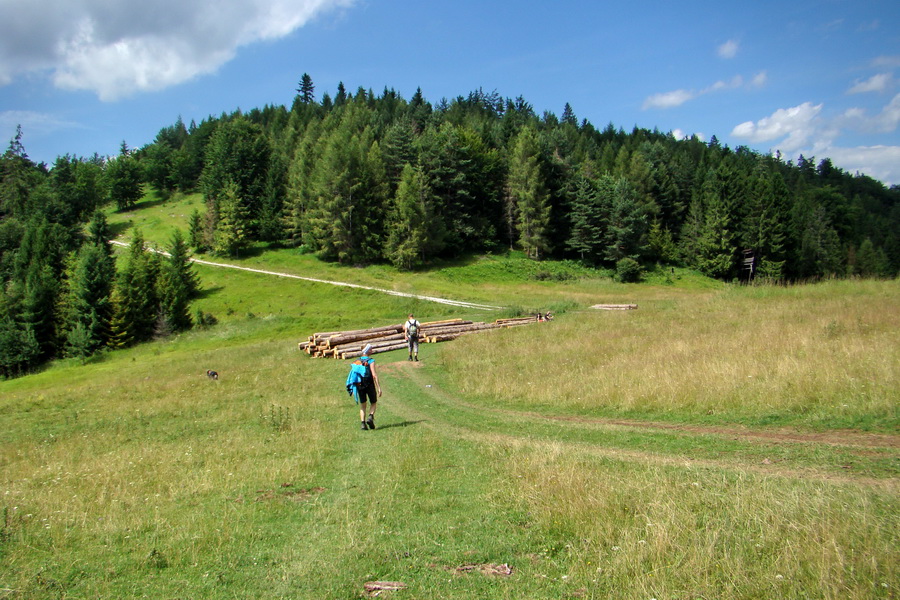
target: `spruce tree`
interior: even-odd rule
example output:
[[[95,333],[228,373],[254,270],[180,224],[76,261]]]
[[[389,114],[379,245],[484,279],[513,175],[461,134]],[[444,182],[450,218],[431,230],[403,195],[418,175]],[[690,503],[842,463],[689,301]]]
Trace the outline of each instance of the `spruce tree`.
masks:
[[[581,259],[595,265],[600,257],[601,238],[604,218],[599,196],[593,184],[587,177],[579,176],[577,179],[575,195],[572,202],[571,225],[570,235],[567,245],[572,250],[578,253]]]
[[[241,250],[245,248],[249,241],[249,233],[247,226],[249,215],[249,211],[243,201],[239,196],[239,188],[235,182],[227,182],[219,199],[219,221],[215,230],[212,250],[217,254],[223,256],[237,256]]]
[[[315,99],[314,92],[315,88],[311,77],[308,73],[304,73],[298,86],[297,91],[300,101],[306,104],[314,103]]]
[[[69,314],[67,318],[68,332],[78,329],[79,352],[83,351],[91,354],[107,344],[110,336],[109,326],[112,315],[111,293],[115,274],[114,264],[107,256],[103,247],[88,243],[79,250],[72,277],[69,283],[68,300]],[[89,341],[83,343],[85,335]]]
[[[159,294],[161,311],[166,317],[167,322],[171,330],[178,331],[189,329],[192,324],[190,313],[190,300],[198,294],[199,282],[190,262],[187,249],[180,231],[176,229],[173,234],[167,257],[163,262],[159,280]]]
[[[647,222],[646,207],[642,203],[638,192],[628,179],[620,178],[613,184],[611,199],[605,221],[605,229],[603,239],[603,258],[610,263],[617,263],[623,259],[628,258],[637,262],[646,241]]]
[[[550,216],[550,207],[542,173],[540,169],[540,150],[535,129],[526,126],[515,140],[509,163],[509,189],[517,207],[520,245],[529,257],[539,258],[548,251],[548,231]]]
[[[390,217],[386,251],[387,256],[396,267],[408,270],[421,266],[430,257],[441,250],[441,232],[435,230],[435,223],[433,219],[433,199],[422,171],[407,164],[403,170]]]

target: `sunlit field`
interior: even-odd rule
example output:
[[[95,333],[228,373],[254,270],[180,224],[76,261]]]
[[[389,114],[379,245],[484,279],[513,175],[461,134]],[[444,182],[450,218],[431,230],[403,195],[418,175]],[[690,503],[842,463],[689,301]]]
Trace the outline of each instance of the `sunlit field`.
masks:
[[[373,598],[379,581],[403,585],[378,597],[430,599],[507,598],[685,599],[710,598],[896,598],[898,587],[900,437],[898,433],[900,296],[897,281],[838,281],[795,287],[741,287],[714,283],[683,271],[630,287],[562,263],[539,268],[569,276],[535,278],[529,262],[515,255],[473,259],[408,276],[379,266],[360,269],[323,265],[318,275],[494,302],[505,311],[483,312],[247,273],[198,268],[206,290],[195,306],[220,318],[216,326],[80,362],[58,362],[43,372],[0,383],[0,598]],[[443,344],[423,344],[419,364],[397,351],[375,357],[384,388],[375,431],[359,431],[358,410],[344,389],[346,362],[311,358],[296,348],[312,332],[398,323],[411,311],[424,320],[461,316],[481,320],[540,308],[559,310],[555,321],[471,335]],[[316,259],[283,249],[238,261],[315,274]],[[595,303],[635,303],[638,310],[610,312],[589,309]],[[206,368],[219,371],[218,381],[207,379]]]

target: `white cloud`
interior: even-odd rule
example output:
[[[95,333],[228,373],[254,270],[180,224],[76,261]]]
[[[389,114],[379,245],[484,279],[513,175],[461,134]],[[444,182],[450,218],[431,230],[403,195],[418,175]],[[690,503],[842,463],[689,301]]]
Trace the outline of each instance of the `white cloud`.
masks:
[[[876,115],[869,117],[864,109],[854,107],[844,110],[841,114],[830,118],[823,116],[823,104],[814,105],[809,102],[791,108],[779,109],[769,116],[755,122],[749,121],[737,125],[731,132],[732,136],[754,143],[771,142],[770,148],[781,150],[786,158],[796,159],[802,153],[805,157],[831,158],[835,165],[850,173],[859,172],[881,181],[888,185],[900,184],[900,145],[871,145],[851,147],[843,147],[836,143],[843,131],[848,130],[867,133],[892,133],[900,126],[900,94],[898,94]]]
[[[93,91],[103,100],[114,100],[141,91],[158,90],[215,70],[233,57],[240,46],[263,40],[277,39],[294,31],[323,11],[352,5],[356,0],[220,0],[212,5],[204,0],[159,0],[135,2],[110,2],[106,0],[42,0],[0,0],[6,14],[11,16],[0,21],[0,85],[10,83],[16,76],[33,72],[49,72],[54,83],[61,88]]]
[[[753,77],[749,83],[745,83],[743,76],[737,74],[729,81],[720,80],[699,91],[682,89],[652,95],[646,98],[642,106],[643,111],[654,108],[666,109],[679,106],[700,96],[719,91],[742,88],[749,89],[761,87],[767,83],[767,73],[763,71]]]
[[[779,147],[786,152],[791,152],[804,146],[817,131],[816,120],[824,104],[812,105],[809,101],[798,106],[785,109],[779,109],[771,115],[756,122],[748,121],[737,125],[731,132],[732,136],[754,143],[782,140]]]
[[[686,133],[686,132],[678,127],[670,132],[670,135],[676,140],[680,141],[688,139],[695,137],[702,142],[706,140],[705,134],[701,132],[695,132],[691,134]]]
[[[701,94],[728,89],[732,89],[737,88],[743,85],[743,77],[739,75],[735,75],[729,82],[719,80],[711,86],[702,91]]]
[[[892,73],[879,73],[863,81],[858,81],[848,90],[847,94],[852,94],[872,92],[884,92],[890,87],[893,82],[893,77]]]
[[[16,126],[21,125],[24,131],[30,133],[43,134],[50,133],[64,129],[79,128],[81,126],[73,122],[61,119],[55,115],[33,111],[10,110],[0,112],[0,129],[4,130],[15,131]]]
[[[872,65],[877,68],[893,68],[900,67],[900,55],[883,55],[873,60]]]
[[[820,155],[830,157],[833,163],[849,173],[861,173],[883,182],[888,186],[900,184],[900,146],[874,145],[876,146],[861,146],[848,148],[832,147],[818,149]]]
[[[729,40],[717,47],[717,53],[720,58],[727,59],[731,59],[735,57],[739,49],[739,45],[737,41],[733,40]]]
[[[896,94],[892,99],[876,116],[869,117],[864,109],[855,107],[846,110],[837,121],[838,126],[865,133],[890,133],[896,130],[900,124],[900,94]]]
[[[768,83],[768,78],[767,71],[764,70],[756,74],[750,82],[750,86],[757,88],[763,87]]]
[[[654,108],[670,108],[679,106],[696,97],[696,93],[681,89],[669,92],[655,94],[647,98],[643,104],[643,109]]]

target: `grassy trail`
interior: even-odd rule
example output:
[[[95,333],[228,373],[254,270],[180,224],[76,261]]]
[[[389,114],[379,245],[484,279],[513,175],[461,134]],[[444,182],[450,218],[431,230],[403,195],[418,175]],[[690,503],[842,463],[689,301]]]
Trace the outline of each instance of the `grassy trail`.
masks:
[[[388,399],[390,410],[410,422],[423,423],[440,432],[469,440],[495,443],[502,439],[520,445],[556,443],[577,447],[599,455],[646,463],[700,466],[747,470],[762,474],[850,482],[900,490],[900,470],[896,458],[900,436],[850,431],[835,431],[825,433],[673,424],[596,418],[575,418],[477,406],[451,394],[436,382],[440,379],[435,368],[419,363],[397,362],[381,367],[404,392],[400,397]]]

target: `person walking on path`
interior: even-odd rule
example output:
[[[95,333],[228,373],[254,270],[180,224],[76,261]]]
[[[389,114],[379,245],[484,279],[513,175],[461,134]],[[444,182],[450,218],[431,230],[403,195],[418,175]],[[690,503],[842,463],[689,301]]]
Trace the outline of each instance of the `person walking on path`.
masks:
[[[382,391],[375,366],[375,361],[369,355],[372,349],[371,344],[367,344],[359,358],[351,364],[351,369],[347,381],[347,388],[348,392],[355,395],[355,399],[360,408],[361,430],[375,429],[374,415],[376,411],[378,398],[382,395]],[[370,410],[367,417],[367,404],[370,404]]]
[[[413,314],[409,314],[408,319],[404,324],[403,329],[409,352],[409,361],[418,361],[418,352],[419,342],[418,344],[420,326],[419,322],[415,319]]]

